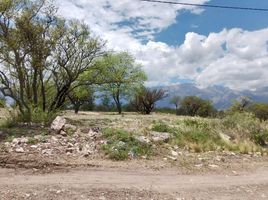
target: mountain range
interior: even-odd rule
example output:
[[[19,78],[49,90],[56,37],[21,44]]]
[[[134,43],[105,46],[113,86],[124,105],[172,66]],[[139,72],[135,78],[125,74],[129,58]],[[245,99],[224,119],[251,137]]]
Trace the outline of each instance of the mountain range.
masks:
[[[210,86],[206,88],[200,88],[196,85],[192,83],[185,83],[181,84],[168,86],[161,86],[156,88],[160,89],[164,89],[166,92],[168,96],[164,99],[158,102],[157,105],[159,107],[175,107],[171,104],[170,103],[170,99],[174,96],[178,96],[182,97],[189,96],[196,96],[200,97],[204,99],[211,100],[216,108],[220,110],[226,109],[226,108],[230,107],[235,99],[237,99],[242,96],[246,96],[257,102],[264,102],[268,103],[268,87],[264,87],[256,90],[254,91],[244,90],[246,91],[236,91],[231,89],[227,87],[221,86],[215,85],[217,86]]]

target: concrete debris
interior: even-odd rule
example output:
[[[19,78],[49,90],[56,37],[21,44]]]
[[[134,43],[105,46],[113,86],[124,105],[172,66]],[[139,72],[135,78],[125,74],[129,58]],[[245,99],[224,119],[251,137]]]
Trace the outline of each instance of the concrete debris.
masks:
[[[64,117],[58,116],[57,116],[52,123],[50,128],[53,130],[57,132],[60,132],[64,127],[66,123],[66,119]]]

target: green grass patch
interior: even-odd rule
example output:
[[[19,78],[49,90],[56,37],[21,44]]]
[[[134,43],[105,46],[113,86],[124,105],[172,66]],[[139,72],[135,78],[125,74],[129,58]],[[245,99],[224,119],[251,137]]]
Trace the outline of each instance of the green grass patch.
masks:
[[[159,122],[156,122],[153,124],[152,131],[161,132],[171,132],[173,131],[171,127],[166,123],[162,121],[157,121]]]
[[[107,144],[103,145],[102,148],[104,152],[110,159],[117,160],[125,160],[129,158],[130,157],[139,157],[144,155],[148,156],[152,155],[153,152],[151,147],[149,144],[143,143],[137,140],[132,134],[127,132],[123,130],[115,129],[106,129],[103,131],[103,135],[107,140]]]

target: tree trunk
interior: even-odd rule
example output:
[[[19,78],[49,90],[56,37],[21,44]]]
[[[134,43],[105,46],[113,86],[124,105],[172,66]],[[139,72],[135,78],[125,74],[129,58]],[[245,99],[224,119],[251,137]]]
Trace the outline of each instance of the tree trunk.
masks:
[[[74,108],[75,114],[78,114],[80,107],[80,105],[75,105]]]
[[[116,95],[113,95],[113,98],[115,102],[117,108],[118,114],[121,114],[122,112],[122,108],[120,100],[120,96],[118,92]]]

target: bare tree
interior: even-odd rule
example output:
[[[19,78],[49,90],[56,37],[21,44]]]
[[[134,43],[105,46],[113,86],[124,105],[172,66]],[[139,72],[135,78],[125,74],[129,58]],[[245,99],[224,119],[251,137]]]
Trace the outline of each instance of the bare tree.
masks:
[[[156,89],[151,90],[147,88],[146,88],[134,96],[136,97],[131,101],[131,103],[136,110],[144,114],[150,114],[155,108],[155,106],[156,102],[162,99],[167,97],[166,92],[165,90],[161,89],[160,90]]]

